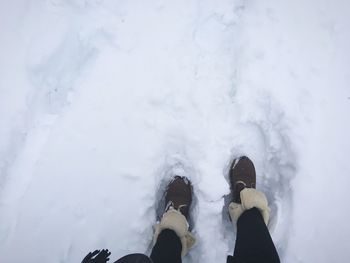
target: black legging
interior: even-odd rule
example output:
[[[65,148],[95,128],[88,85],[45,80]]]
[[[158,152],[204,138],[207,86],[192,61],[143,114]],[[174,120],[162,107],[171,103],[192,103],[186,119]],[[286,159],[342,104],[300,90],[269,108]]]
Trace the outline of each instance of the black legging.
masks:
[[[280,262],[279,257],[267,228],[259,211],[255,208],[253,208],[244,212],[237,221],[237,232],[236,243],[234,251],[234,256],[228,256],[227,261],[229,263],[273,263]],[[181,263],[181,254],[182,246],[180,240],[173,230],[166,229],[161,232],[153,249],[150,257],[154,263]]]
[[[236,243],[234,251],[234,255],[227,258],[227,263],[242,263],[240,262],[249,263],[275,263],[280,262],[280,260],[277,252],[270,235],[268,229],[265,224],[262,216],[258,209],[252,207],[252,209],[245,211],[240,217],[237,222],[237,232]]]
[[[152,259],[153,263],[181,263],[181,256],[182,246],[181,242],[179,238],[175,232],[169,229],[164,229],[159,235],[156,243],[154,247],[153,248],[150,258]]]

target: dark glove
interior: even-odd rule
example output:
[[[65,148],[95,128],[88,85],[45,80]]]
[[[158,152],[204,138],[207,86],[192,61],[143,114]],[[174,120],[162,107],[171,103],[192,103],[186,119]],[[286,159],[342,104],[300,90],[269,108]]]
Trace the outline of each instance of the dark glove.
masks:
[[[89,252],[85,258],[83,259],[82,263],[106,263],[108,260],[109,262],[109,257],[111,254],[112,253],[107,250],[109,249],[104,249],[102,250],[96,250],[93,252]]]

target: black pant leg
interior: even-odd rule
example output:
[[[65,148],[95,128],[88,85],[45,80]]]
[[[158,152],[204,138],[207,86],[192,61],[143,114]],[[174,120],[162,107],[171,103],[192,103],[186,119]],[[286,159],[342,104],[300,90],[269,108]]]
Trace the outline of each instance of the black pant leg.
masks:
[[[180,238],[179,238],[175,232],[169,229],[164,229],[159,235],[156,243],[153,249],[150,257],[154,263],[181,263],[181,256],[182,246]]]
[[[237,225],[237,233],[235,249],[234,248],[233,262],[243,263],[271,263],[280,262],[278,254],[272,240],[267,227],[264,222],[263,218],[261,214],[257,208],[253,208],[244,212],[238,220]]]
[[[137,253],[133,254],[130,254],[125,256],[114,262],[115,263],[153,263],[149,257],[143,254]]]

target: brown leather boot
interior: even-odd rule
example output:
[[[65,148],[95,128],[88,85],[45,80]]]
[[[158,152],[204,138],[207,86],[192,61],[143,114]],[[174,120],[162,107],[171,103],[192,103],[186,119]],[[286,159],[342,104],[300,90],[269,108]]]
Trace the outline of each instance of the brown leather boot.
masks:
[[[192,200],[192,186],[190,181],[185,177],[175,176],[174,178],[169,184],[166,191],[165,200],[166,208],[165,206],[165,211],[168,211],[171,207],[181,212],[186,218],[188,221],[189,214],[189,210]]]
[[[256,188],[256,177],[255,168],[253,163],[247,156],[243,156],[234,160],[230,169],[229,175],[232,197],[233,195],[233,203],[241,203],[240,192],[245,188]]]

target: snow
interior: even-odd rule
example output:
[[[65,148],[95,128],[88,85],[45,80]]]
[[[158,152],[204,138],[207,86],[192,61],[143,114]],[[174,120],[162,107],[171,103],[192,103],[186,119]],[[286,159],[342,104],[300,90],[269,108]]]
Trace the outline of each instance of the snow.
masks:
[[[350,33],[349,2],[344,0],[278,1],[274,0],[166,1],[49,0],[45,1],[14,0],[0,2],[0,262],[80,262],[88,252],[98,248],[111,249],[111,262],[128,253],[149,253],[159,197],[166,181],[174,173],[188,176],[194,185],[193,230],[198,242],[183,262],[224,262],[234,248],[235,232],[225,212],[229,187],[226,177],[231,160],[245,153],[254,161],[257,172],[257,187],[266,193],[272,209],[269,229],[283,262],[345,262],[350,256],[350,229],[347,222],[350,214],[347,208],[350,165],[348,158],[350,151],[350,88]]]

